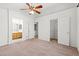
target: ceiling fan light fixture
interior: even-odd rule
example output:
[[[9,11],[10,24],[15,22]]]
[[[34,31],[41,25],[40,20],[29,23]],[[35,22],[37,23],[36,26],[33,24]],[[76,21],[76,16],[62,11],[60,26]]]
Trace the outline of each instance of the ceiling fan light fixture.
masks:
[[[29,14],[34,14],[34,11],[30,11]]]
[[[37,13],[38,14],[42,13],[40,11],[40,10],[42,7],[42,5],[31,5],[31,3],[26,3],[27,7],[28,5],[28,9],[27,8],[25,9],[20,9],[22,10],[29,10],[31,12],[27,12],[30,14],[28,15],[33,15]]]

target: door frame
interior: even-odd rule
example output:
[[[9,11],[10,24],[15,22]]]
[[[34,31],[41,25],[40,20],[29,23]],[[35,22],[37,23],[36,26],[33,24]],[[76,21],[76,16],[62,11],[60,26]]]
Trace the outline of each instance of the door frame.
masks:
[[[34,24],[34,32],[35,32],[35,30],[36,29],[35,26],[36,24],[37,28],[37,37],[38,39],[38,22],[35,22]],[[36,34],[36,33],[35,33],[34,34],[34,39]]]
[[[50,27],[51,25],[51,21],[56,20],[57,22],[57,44],[58,42],[58,18],[54,18],[50,19]],[[51,26],[50,29],[51,30]],[[49,32],[51,33],[51,31]],[[50,38],[51,40],[51,37]]]

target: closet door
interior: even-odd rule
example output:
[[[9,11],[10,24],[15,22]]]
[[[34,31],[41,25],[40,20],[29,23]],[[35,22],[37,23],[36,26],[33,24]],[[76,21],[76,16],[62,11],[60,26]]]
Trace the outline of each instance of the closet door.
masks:
[[[23,40],[25,40],[29,39],[29,25],[28,24],[24,24],[23,29]]]
[[[7,16],[8,18],[7,14],[7,10],[5,9],[0,9],[0,46],[5,45],[8,43],[8,19]]]
[[[27,23],[26,28],[26,35],[25,33],[26,37],[25,35],[26,39],[29,39],[29,25]]]
[[[64,17],[60,17],[58,21],[58,43],[62,44],[70,46],[69,45],[69,27],[70,17],[66,16],[62,16]]]
[[[50,20],[43,18],[41,18],[38,22],[38,38],[42,40],[49,41],[50,39]]]

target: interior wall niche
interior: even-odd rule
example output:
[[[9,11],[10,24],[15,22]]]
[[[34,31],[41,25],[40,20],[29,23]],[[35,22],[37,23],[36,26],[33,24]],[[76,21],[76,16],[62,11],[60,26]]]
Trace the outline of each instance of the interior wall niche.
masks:
[[[12,26],[13,30],[12,35],[12,40],[21,39],[22,40],[23,28],[23,20],[19,19],[12,19],[12,23],[13,27]]]

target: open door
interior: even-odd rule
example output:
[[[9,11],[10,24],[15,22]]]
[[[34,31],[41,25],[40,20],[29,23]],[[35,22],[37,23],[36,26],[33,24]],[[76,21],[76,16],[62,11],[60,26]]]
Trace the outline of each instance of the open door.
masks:
[[[63,44],[69,46],[69,27],[70,17],[66,16],[62,16],[64,17],[60,17],[58,21],[58,43]]]

